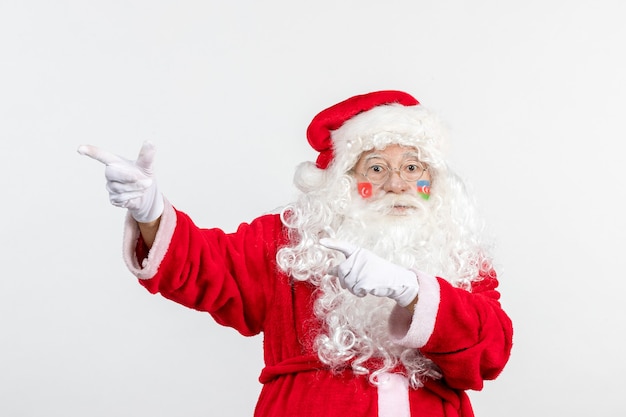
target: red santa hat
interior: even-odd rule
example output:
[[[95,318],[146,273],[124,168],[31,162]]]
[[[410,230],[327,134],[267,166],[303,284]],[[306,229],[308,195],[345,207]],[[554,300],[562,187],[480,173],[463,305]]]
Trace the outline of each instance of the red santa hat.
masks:
[[[351,169],[363,152],[373,149],[381,149],[390,144],[398,144],[417,148],[425,162],[434,163],[442,158],[440,153],[443,149],[443,128],[437,117],[412,96],[405,92],[393,90],[385,90],[354,96],[323,110],[314,117],[307,129],[307,139],[311,146],[319,153],[315,166],[301,166],[295,182],[302,188],[311,188],[305,184],[313,185],[318,182],[321,172],[326,171],[329,166],[333,166],[343,174]]]
[[[320,112],[314,117],[307,130],[307,138],[311,146],[320,153],[315,164],[318,168],[325,169],[334,157],[333,147],[333,141],[331,137],[332,132],[340,128],[352,118],[377,106],[388,105],[393,103],[397,103],[406,106],[412,106],[419,105],[418,100],[406,93],[400,91],[386,90],[355,96],[334,105]]]
[[[331,162],[336,159],[355,161],[361,153],[370,149],[383,147],[392,143],[419,148],[429,144],[432,145],[441,140],[441,126],[433,114],[420,105],[419,101],[405,92],[392,90],[384,90],[351,97],[320,112],[314,117],[307,130],[307,138],[311,146],[320,153],[315,164],[319,169],[326,169]]]

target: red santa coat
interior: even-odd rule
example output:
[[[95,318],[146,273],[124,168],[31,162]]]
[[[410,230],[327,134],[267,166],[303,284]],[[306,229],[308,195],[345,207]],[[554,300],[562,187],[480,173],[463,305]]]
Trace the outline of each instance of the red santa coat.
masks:
[[[377,388],[369,383],[367,376],[357,376],[349,370],[333,374],[318,359],[312,345],[319,323],[312,310],[316,289],[309,283],[295,281],[279,271],[275,262],[277,249],[286,242],[286,232],[278,215],[266,215],[239,227],[236,233],[228,234],[218,229],[200,229],[183,213],[166,204],[157,237],[150,251],[144,246],[135,222],[128,218],[124,242],[124,256],[129,268],[147,289],[190,308],[210,313],[218,323],[235,329],[245,336],[264,334],[264,356],[265,366],[259,380],[264,384],[255,412],[256,417],[367,417],[371,416],[388,417],[428,416],[437,417],[469,417],[474,416],[465,390],[481,390],[484,380],[493,379],[501,372],[509,357],[512,341],[512,323],[500,306],[496,278],[487,276],[470,292],[454,287],[445,280],[417,272],[420,287],[419,300],[412,315],[404,308],[396,307],[389,318],[391,335],[397,343],[417,349],[439,367],[444,377],[438,380],[428,380],[420,389],[409,389],[405,378],[396,373],[388,375]]]

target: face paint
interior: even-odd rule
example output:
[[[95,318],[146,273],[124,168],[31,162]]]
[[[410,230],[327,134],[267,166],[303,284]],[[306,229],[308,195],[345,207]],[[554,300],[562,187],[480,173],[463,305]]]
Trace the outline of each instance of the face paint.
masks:
[[[426,180],[420,180],[418,181],[417,182],[417,190],[420,195],[423,199],[428,200],[430,195],[430,185],[431,185],[430,181]]]
[[[365,199],[370,198],[372,195],[372,184],[368,182],[361,182],[357,184],[357,186],[358,192],[361,197]]]

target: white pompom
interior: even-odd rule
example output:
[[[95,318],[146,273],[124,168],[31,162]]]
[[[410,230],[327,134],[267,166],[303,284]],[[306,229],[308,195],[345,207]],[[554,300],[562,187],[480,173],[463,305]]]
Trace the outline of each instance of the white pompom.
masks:
[[[324,170],[317,168],[313,162],[307,161],[299,164],[294,175],[294,183],[297,188],[303,192],[309,192],[319,188],[323,183],[325,179],[326,173]]]

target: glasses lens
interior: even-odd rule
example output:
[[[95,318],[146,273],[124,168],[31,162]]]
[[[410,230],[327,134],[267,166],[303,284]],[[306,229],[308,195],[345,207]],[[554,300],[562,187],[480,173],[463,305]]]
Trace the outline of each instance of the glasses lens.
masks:
[[[389,168],[383,165],[371,165],[367,170],[365,174],[366,178],[372,183],[377,185],[383,183],[387,180],[389,173]]]
[[[375,185],[379,185],[384,183],[388,180],[389,176],[392,171],[397,171],[402,179],[408,182],[415,182],[421,178],[426,168],[424,165],[418,162],[407,162],[399,169],[391,169],[385,165],[379,164],[375,164],[367,168],[366,172],[364,174],[368,181]]]
[[[414,182],[420,179],[425,171],[425,167],[420,163],[415,162],[411,162],[406,164],[401,167],[400,172],[402,178],[406,181],[410,182]]]

